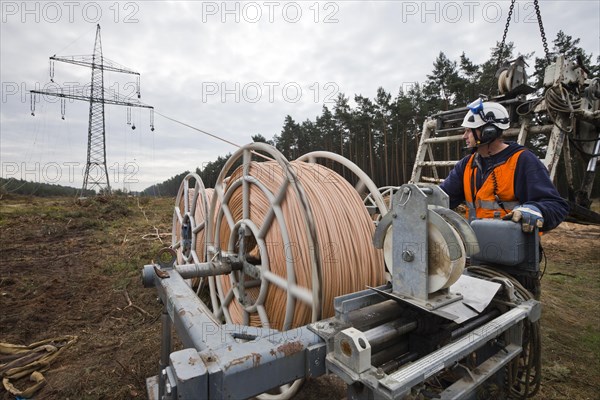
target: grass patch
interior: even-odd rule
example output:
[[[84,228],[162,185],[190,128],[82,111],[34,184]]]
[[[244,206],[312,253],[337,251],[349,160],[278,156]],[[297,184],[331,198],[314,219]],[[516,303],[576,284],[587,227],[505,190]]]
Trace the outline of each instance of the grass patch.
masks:
[[[589,349],[592,353],[596,355],[596,359],[600,364],[600,331],[598,331],[598,326],[588,325],[585,330],[582,336],[582,339],[584,347],[585,348]]]

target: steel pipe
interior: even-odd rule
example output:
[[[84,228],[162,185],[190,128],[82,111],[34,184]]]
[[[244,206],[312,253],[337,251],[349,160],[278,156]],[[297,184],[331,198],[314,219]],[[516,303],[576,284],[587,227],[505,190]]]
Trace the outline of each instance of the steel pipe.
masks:
[[[403,308],[395,300],[387,300],[385,301],[352,311],[348,315],[349,323],[357,329],[364,331],[390,321],[400,316],[403,310]]]
[[[376,367],[386,364],[392,360],[397,358],[408,352],[409,348],[407,339],[396,343],[391,346],[386,348],[383,350],[376,353],[372,354],[371,359],[371,364]]]
[[[228,274],[234,271],[243,269],[243,263],[237,259],[231,259],[225,258],[221,261],[217,262],[211,262],[192,264],[186,264],[178,265],[172,269],[168,268],[160,268],[157,264],[145,265],[142,270],[142,282],[145,288],[154,287],[156,274],[163,274],[167,277],[170,270],[176,270],[179,275],[184,279],[190,279],[195,278]]]
[[[417,328],[417,321],[410,321],[399,319],[373,328],[364,332],[365,335],[374,353],[386,347],[388,347],[395,342],[398,341],[401,336]]]

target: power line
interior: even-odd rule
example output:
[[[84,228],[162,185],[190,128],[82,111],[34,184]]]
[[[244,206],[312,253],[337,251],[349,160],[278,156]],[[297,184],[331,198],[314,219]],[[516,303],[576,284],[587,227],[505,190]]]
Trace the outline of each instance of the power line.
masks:
[[[50,56],[50,77],[53,82],[54,68],[53,64],[55,61],[68,63],[92,68],[92,75],[89,93],[82,88],[72,91],[65,91],[63,87],[52,90],[31,90],[31,113],[35,116],[35,94],[49,95],[59,97],[61,101],[61,113],[64,120],[66,102],[67,98],[89,102],[89,113],[87,159],[82,190],[83,194],[88,189],[98,188],[100,193],[104,191],[110,195],[111,190],[106,161],[105,112],[105,104],[111,104],[132,107],[149,108],[152,115],[153,107],[140,102],[139,73],[110,60],[103,56],[100,32],[100,25],[97,25],[93,54],[80,56]],[[106,89],[104,85],[104,71],[116,72],[135,75],[137,99],[125,97]],[[154,129],[151,115],[151,131]],[[134,124],[131,129],[136,129]]]
[[[160,116],[171,121],[179,124],[209,136],[238,148],[241,148],[242,146],[232,142],[228,140],[211,133],[183,122],[171,117],[169,117],[155,110],[153,111]],[[252,151],[252,153],[272,162],[273,159],[262,154]]]

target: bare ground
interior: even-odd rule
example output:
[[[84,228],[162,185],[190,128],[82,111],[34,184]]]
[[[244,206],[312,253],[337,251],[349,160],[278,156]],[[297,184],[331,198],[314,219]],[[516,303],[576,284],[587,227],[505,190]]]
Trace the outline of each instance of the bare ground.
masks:
[[[153,290],[142,288],[139,277],[141,266],[150,262],[159,249],[169,244],[173,199],[151,199],[139,204],[137,199],[117,198],[107,202],[92,201],[85,204],[76,204],[73,199],[45,199],[30,197],[5,197],[0,200],[0,341],[16,344],[26,344],[61,335],[77,335],[79,340],[55,361],[45,375],[48,384],[35,397],[42,399],[145,399],[145,378],[157,373],[160,341],[159,324],[160,307]],[[600,391],[600,312],[597,305],[600,292],[600,227],[565,223],[542,238],[548,261],[542,284],[543,380],[538,399],[598,399]],[[303,399],[330,397],[342,398],[346,395],[338,378],[327,376],[310,380],[296,398]],[[8,393],[0,388],[0,399],[14,399]],[[29,384],[25,379],[15,383],[22,388]],[[127,296],[136,307],[128,306]]]

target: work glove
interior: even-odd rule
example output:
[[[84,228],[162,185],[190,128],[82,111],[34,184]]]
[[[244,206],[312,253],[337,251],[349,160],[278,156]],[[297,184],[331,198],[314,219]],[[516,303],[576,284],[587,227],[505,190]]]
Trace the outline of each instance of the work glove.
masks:
[[[535,227],[542,228],[544,221],[543,216],[540,210],[536,207],[532,205],[523,205],[518,207],[517,207],[505,216],[504,215],[503,220],[511,220],[514,222],[521,222],[523,232],[533,232]]]

